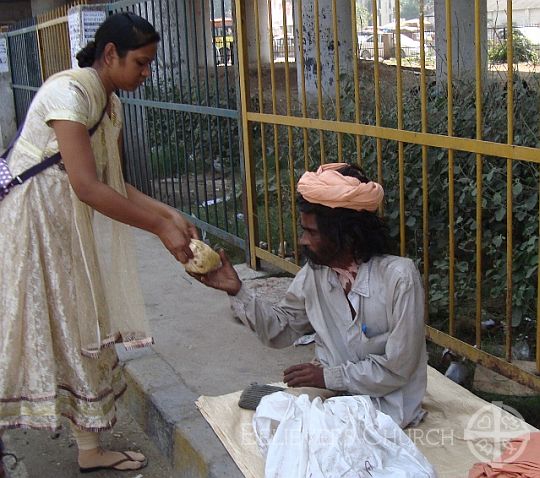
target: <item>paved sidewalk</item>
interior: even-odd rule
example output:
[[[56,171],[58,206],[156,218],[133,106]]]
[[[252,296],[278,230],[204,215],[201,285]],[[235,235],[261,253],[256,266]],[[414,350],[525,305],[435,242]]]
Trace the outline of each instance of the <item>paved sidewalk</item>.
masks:
[[[255,381],[262,383],[281,381],[283,369],[290,365],[311,360],[313,353],[312,345],[277,350],[268,348],[260,343],[255,335],[232,316],[228,297],[225,293],[204,287],[185,273],[183,267],[174,261],[156,237],[137,230],[136,236],[140,276],[143,288],[147,314],[156,343],[152,348],[130,352],[120,351],[130,386],[125,399],[130,412],[169,461],[179,477],[241,477],[242,475],[217,437],[197,409],[194,402],[200,395],[220,395],[240,390]],[[270,277],[268,273],[258,273],[241,264],[238,269],[242,278],[263,289],[268,298],[277,298],[286,287],[290,279]]]

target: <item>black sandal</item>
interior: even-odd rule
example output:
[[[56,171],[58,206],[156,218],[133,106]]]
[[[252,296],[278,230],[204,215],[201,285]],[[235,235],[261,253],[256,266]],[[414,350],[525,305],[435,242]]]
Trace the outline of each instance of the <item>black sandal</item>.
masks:
[[[126,452],[121,451],[119,453],[123,454],[125,458],[119,460],[111,464],[107,465],[100,465],[92,467],[79,467],[80,473],[89,473],[104,470],[129,471],[137,471],[146,467],[148,463],[146,456],[143,461],[136,460]],[[139,466],[136,468],[118,468],[118,466],[129,461],[139,463]]]

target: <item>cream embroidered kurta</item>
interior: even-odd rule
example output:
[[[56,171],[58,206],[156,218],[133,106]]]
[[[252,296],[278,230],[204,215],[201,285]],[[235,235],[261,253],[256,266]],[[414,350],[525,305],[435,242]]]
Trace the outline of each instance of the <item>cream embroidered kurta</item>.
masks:
[[[343,289],[335,271],[327,267],[312,268],[308,264],[300,270],[291,284],[283,300],[277,306],[268,303],[244,286],[233,299],[233,306],[239,318],[254,329],[263,343],[278,348],[288,346],[305,333],[316,332],[316,356],[324,368],[324,380],[327,388],[359,395],[369,395],[378,409],[389,415],[402,427],[418,422],[424,415],[421,404],[427,386],[427,358],[424,327],[424,294],[419,274],[412,260],[396,256],[386,255],[372,258],[369,262],[360,264],[357,276],[348,296],[357,314],[353,317]]]
[[[77,198],[62,167],[55,165],[15,188],[0,204],[0,362],[0,429],[16,427],[58,428],[60,416],[65,416],[84,429],[97,430],[110,428],[115,422],[115,400],[126,388],[112,342],[123,341],[129,348],[151,343],[144,319],[144,307],[137,278],[129,227],[99,215]],[[97,123],[107,102],[106,93],[96,71],[89,67],[60,73],[50,78],[37,93],[29,109],[21,135],[10,155],[8,164],[13,174],[18,174],[59,150],[53,130],[49,125],[50,120],[67,120],[82,123],[89,129]],[[120,100],[114,94],[110,96],[111,109],[110,116],[106,114],[91,139],[99,179],[125,195],[118,146],[122,115]]]

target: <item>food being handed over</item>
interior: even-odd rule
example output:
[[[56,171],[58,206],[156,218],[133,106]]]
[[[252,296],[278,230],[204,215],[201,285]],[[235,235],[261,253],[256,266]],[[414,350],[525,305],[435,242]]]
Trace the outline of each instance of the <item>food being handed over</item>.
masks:
[[[210,246],[199,240],[195,239],[191,239],[190,248],[192,250],[194,257],[185,264],[185,268],[189,273],[198,274],[205,274],[218,268],[221,264],[221,260],[219,254],[213,250]]]

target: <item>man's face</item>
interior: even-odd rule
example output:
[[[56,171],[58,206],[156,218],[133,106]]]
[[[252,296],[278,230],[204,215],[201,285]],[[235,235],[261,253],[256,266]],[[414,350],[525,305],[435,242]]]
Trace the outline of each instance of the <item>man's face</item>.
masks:
[[[315,214],[304,213],[300,212],[300,221],[303,232],[298,242],[302,247],[302,254],[309,260],[315,264],[332,267],[337,261],[339,252],[336,245],[325,236],[320,233],[318,227]]]

